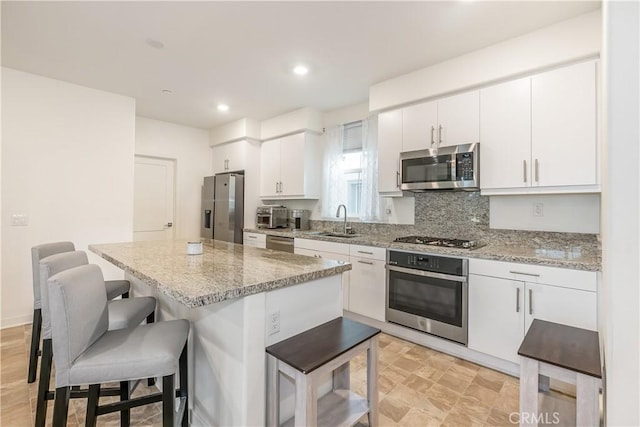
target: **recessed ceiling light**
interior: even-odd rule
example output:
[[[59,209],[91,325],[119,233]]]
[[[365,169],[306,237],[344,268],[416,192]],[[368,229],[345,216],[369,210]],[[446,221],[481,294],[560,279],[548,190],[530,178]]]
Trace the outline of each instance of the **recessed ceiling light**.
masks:
[[[149,39],[151,38],[147,39],[146,38],[146,43],[151,47],[157,49],[163,49],[165,44],[160,41],[153,39]]]
[[[163,94],[172,94],[172,91],[168,89],[164,89],[160,92]]]
[[[218,104],[217,107],[218,110],[224,112],[228,111],[229,110],[229,106],[225,104]]]
[[[298,65],[294,67],[293,72],[297,75],[301,75],[299,76],[305,75],[308,73],[309,69],[304,65]]]

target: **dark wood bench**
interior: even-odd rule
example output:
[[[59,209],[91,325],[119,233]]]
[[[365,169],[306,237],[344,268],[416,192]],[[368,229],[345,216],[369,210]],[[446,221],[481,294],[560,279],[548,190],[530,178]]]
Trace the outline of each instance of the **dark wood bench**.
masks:
[[[538,392],[542,381],[548,387],[548,378],[550,377],[576,385],[576,424],[580,426],[599,426],[599,393],[601,385],[601,370],[599,340],[598,332],[535,319],[532,323],[518,351],[521,357],[520,370],[520,426],[537,426],[540,419],[538,408]]]
[[[377,336],[380,330],[346,318],[340,317],[266,348],[268,362],[267,377],[267,426],[279,426],[279,410],[280,404],[279,375],[283,374],[293,379],[295,383],[295,415],[283,425],[308,426],[351,426],[367,413],[370,427],[378,426],[377,355]],[[349,363],[352,358],[367,351],[367,394],[366,399],[350,391],[349,371]],[[331,372],[333,376],[333,390],[318,400],[317,389],[320,381],[328,376]]]

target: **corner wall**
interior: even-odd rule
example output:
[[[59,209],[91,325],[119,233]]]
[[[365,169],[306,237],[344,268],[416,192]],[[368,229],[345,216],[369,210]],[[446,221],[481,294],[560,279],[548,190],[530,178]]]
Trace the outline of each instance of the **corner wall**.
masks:
[[[209,131],[138,116],[135,125],[135,154],[156,157],[176,159],[175,212],[175,239],[198,239],[200,235],[201,188],[204,176],[213,175],[213,166],[210,159],[211,151],[209,144]]]
[[[10,69],[2,68],[2,218],[2,261],[1,285],[2,299],[1,328],[31,322],[33,304],[30,248],[41,243],[66,240],[74,241],[77,250],[86,250],[88,244],[132,240],[135,103],[134,99]],[[90,262],[100,264],[107,278],[121,278],[123,272],[89,253]],[[12,226],[12,214],[26,214],[28,225]]]

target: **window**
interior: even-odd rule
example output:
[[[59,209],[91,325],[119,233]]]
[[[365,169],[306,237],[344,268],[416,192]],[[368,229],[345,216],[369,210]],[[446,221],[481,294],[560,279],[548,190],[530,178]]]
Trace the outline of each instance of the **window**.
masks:
[[[324,167],[323,194],[323,216],[327,218],[335,218],[336,209],[341,204],[345,204],[347,208],[347,216],[351,218],[357,218],[368,221],[383,220],[380,214],[380,200],[377,190],[377,149],[376,132],[377,126],[376,117],[329,128],[326,132],[326,145]]]

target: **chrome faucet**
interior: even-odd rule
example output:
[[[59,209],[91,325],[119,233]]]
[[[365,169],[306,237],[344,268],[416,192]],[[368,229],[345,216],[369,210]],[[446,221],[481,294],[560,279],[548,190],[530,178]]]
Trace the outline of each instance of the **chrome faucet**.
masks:
[[[337,209],[336,214],[336,218],[339,218],[340,216],[340,209],[343,208],[344,208],[344,217],[343,234],[347,234],[347,209],[345,205],[344,204],[340,204]]]

